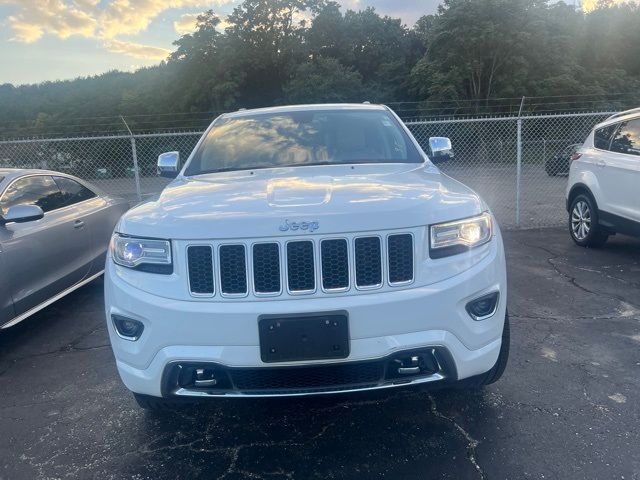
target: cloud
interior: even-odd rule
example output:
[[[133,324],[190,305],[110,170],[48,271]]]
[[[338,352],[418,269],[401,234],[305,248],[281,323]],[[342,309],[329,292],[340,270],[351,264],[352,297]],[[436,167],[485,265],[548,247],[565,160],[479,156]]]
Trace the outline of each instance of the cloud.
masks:
[[[187,13],[181,16],[178,20],[173,22],[174,30],[180,35],[191,34],[196,30],[197,26],[197,17],[201,14]],[[225,17],[220,16],[220,22],[215,29],[223,33],[225,29],[230,26],[230,24]]]
[[[183,35],[194,32],[196,28],[198,14],[187,13],[182,15],[178,20],[173,22],[174,29],[179,35]]]
[[[127,55],[136,58],[148,60],[164,60],[170,55],[171,51],[167,49],[130,42],[112,39],[104,41],[104,46],[109,52]]]
[[[99,13],[101,35],[106,38],[113,38],[121,34],[134,35],[146,29],[151,22],[155,18],[165,11],[171,9],[176,9],[188,7],[208,7],[212,2],[203,0],[113,0]],[[215,4],[230,3],[234,0],[218,0],[213,2]]]
[[[11,40],[24,43],[33,43],[38,41],[45,35],[51,35],[62,39],[77,36],[102,40],[107,49],[137,58],[153,59],[166,58],[166,49],[119,40],[121,35],[135,35],[147,29],[151,22],[167,10],[186,8],[207,8],[229,4],[238,0],[111,0],[107,2],[99,0],[0,0],[0,4],[8,4],[16,7],[17,11],[8,18],[8,24],[13,33]],[[187,24],[181,24],[185,29]]]
[[[593,10],[597,8],[598,2],[598,0],[582,0],[581,4],[582,8],[585,12],[588,12]],[[613,3],[615,4],[619,4],[628,3],[628,0],[614,0]]]
[[[225,19],[227,18],[221,18],[221,20],[219,24],[217,25],[216,29],[221,32],[224,32],[225,29],[231,26],[231,24]]]
[[[55,35],[63,39],[76,35],[91,37],[96,33],[97,21],[92,15],[81,7],[82,3],[67,3],[62,0],[23,0],[19,2],[15,0],[6,0],[2,2],[20,5],[18,12],[8,18],[8,23],[14,34],[11,40],[27,43],[32,43],[38,40],[46,33]]]

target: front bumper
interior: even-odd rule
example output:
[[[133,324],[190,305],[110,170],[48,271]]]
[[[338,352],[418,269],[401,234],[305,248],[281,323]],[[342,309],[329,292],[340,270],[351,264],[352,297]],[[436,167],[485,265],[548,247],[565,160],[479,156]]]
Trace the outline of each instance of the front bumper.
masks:
[[[156,396],[180,395],[199,396],[203,394],[167,388],[167,377],[176,364],[216,365],[222,368],[239,369],[278,368],[287,369],[350,364],[379,360],[384,362],[396,354],[415,350],[434,349],[440,352],[444,369],[396,383],[382,377],[377,381],[295,391],[232,388],[225,391],[223,395],[242,396],[278,396],[379,389],[446,380],[460,380],[487,372],[493,367],[498,358],[506,308],[506,272],[502,242],[498,234],[490,253],[472,267],[445,280],[434,284],[393,291],[326,298],[298,298],[274,301],[195,302],[163,298],[132,287],[118,276],[112,262],[108,262],[105,274],[105,307],[108,320],[113,313],[143,321],[145,328],[140,340],[133,342],[118,337],[111,321],[107,322],[119,373],[126,386],[133,392]],[[261,315],[280,315],[347,310],[349,317],[350,352],[347,359],[266,364],[261,361],[257,318]],[[464,308],[469,301],[494,291],[501,292],[496,313],[484,321],[474,321]]]

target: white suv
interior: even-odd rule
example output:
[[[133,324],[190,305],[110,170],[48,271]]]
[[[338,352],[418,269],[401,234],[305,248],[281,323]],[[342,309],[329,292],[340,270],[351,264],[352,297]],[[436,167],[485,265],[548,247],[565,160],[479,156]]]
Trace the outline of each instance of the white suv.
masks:
[[[640,186],[640,108],[614,115],[595,127],[583,145],[572,158],[567,189],[567,207],[569,214],[569,228],[572,238],[578,245],[592,247],[602,246],[610,235],[617,233],[640,236],[640,195],[638,190]]]
[[[160,175],[176,177],[157,199],[136,207],[123,216],[113,235],[105,278],[107,324],[120,376],[143,408],[161,408],[186,398],[311,395],[429,384],[461,383],[477,386],[497,381],[506,366],[509,348],[505,257],[499,228],[486,205],[472,190],[441,173],[433,163],[452,157],[451,144],[446,138],[430,138],[431,161],[398,117],[388,107],[364,104],[302,106],[240,111],[218,117],[204,134],[180,172],[176,151],[159,156]]]

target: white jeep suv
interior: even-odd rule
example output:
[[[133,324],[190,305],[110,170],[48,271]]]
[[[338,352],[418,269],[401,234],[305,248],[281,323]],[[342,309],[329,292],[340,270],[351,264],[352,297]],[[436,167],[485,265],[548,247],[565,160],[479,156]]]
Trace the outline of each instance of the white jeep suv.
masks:
[[[300,106],[238,111],[220,116],[209,127],[178,174],[179,157],[175,151],[159,156],[159,174],[176,178],[157,198],[124,214],[113,235],[105,277],[106,311],[109,333],[120,376],[143,408],[159,408],[192,398],[309,395],[431,384],[484,385],[498,380],[506,366],[509,346],[505,257],[499,228],[486,204],[472,190],[441,173],[433,164],[452,156],[450,141],[444,138],[430,138],[431,161],[398,117],[387,107],[364,104]]]
[[[640,195],[638,190],[640,186],[640,108],[614,115],[595,127],[581,148],[572,156],[567,191],[567,207],[569,214],[569,230],[572,238],[578,245],[592,247],[602,246],[610,235],[617,233],[640,236]]]

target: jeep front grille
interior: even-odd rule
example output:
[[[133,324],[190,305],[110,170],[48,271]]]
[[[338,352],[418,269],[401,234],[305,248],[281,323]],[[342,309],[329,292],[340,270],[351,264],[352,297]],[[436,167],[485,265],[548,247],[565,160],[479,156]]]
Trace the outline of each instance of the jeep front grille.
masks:
[[[393,285],[407,283],[413,281],[413,239],[411,235],[407,234],[400,234],[396,235],[390,235],[387,239],[388,263],[388,271],[389,283]]]
[[[379,237],[362,237],[355,239],[355,257],[356,279],[356,286],[360,288],[376,288],[382,285],[382,271],[381,248],[381,242]]]
[[[190,291],[195,295],[214,295],[213,262],[213,252],[211,246],[189,246],[187,250],[188,252],[188,267]]]
[[[329,239],[321,241],[321,270],[322,286],[325,291],[332,291],[345,290],[349,288],[349,276],[348,245],[346,239]]]
[[[237,244],[235,245],[220,245],[219,251],[220,285],[222,295],[230,296],[235,295],[244,295],[248,292],[246,266],[246,253],[244,245]]]
[[[287,251],[286,255],[287,261],[287,275],[289,291],[293,293],[310,293],[315,291],[315,269],[314,246],[312,241],[292,241],[287,243]]]
[[[301,295],[317,293],[334,294],[354,290],[371,290],[381,288],[385,285],[393,287],[410,284],[414,278],[414,236],[410,233],[398,233],[386,236],[362,235],[349,238],[311,238],[289,240],[283,239],[259,242],[222,242],[218,244],[188,245],[187,250],[187,266],[190,292],[194,297],[204,296],[241,297],[251,294],[257,296],[276,296],[284,292],[290,295]]]
[[[254,289],[255,293],[262,294],[275,294],[280,293],[281,289],[280,249],[279,243],[260,243],[253,245],[253,269]]]

